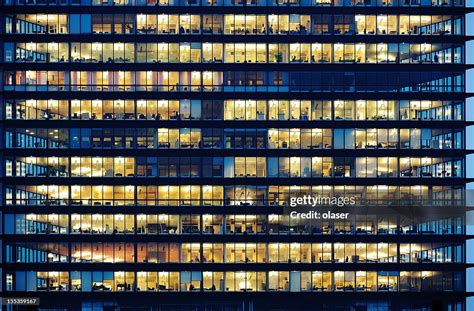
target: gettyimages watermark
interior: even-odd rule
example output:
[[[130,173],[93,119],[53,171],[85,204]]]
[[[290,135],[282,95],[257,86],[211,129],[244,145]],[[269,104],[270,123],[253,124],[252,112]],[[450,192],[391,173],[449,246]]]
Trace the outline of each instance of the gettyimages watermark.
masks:
[[[441,200],[435,197],[411,197],[407,199],[401,197],[395,198],[385,199],[378,198],[374,200],[351,195],[347,196],[341,195],[320,195],[300,193],[289,197],[285,204],[281,205],[282,209],[281,213],[300,223],[316,221],[323,221],[327,220],[332,221],[345,221],[358,222],[362,219],[382,219],[381,221],[389,219],[399,219],[399,225],[403,225],[406,223],[428,223],[433,221],[451,219],[461,219],[474,230],[474,191],[467,190],[460,195],[456,192],[444,192],[445,196]]]
[[[311,220],[328,219],[349,219],[350,212],[341,211],[335,211],[327,208],[331,207],[342,208],[349,205],[351,207],[356,205],[356,197],[336,196],[320,196],[302,195],[304,196],[290,197],[289,206],[290,204],[289,214],[290,218],[295,219]],[[326,208],[326,210],[319,209],[319,207]]]
[[[312,207],[324,205],[343,207],[343,206],[350,205],[352,206],[356,204],[356,197],[345,197],[339,196],[341,197],[331,196],[319,196],[303,195],[305,196],[293,197],[290,198],[290,207],[305,206],[312,206]]]

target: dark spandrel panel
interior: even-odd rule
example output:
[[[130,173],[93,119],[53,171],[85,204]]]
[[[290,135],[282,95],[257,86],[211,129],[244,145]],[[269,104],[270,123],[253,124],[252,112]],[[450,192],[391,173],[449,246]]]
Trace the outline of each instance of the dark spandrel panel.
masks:
[[[360,8],[381,7],[399,7],[412,8],[440,7],[444,8],[455,7],[464,7],[464,1],[460,0],[437,0],[433,2],[426,0],[391,0],[387,1],[377,0],[201,0],[122,0],[118,1],[106,0],[52,0],[48,1],[44,0],[4,0],[4,5],[11,6],[11,5],[28,6],[42,6],[46,5],[55,6],[62,6],[66,5],[79,6],[112,6],[116,7],[137,6],[162,6],[166,7],[169,6],[192,7],[200,6],[205,7],[218,6],[233,7],[237,8],[246,6],[251,7],[295,8],[302,7],[356,7]]]

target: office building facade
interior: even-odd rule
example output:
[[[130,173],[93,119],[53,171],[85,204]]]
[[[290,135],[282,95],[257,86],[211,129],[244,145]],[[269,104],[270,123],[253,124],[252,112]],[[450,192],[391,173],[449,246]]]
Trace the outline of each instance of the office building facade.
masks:
[[[2,285],[4,297],[38,297],[40,310],[414,310],[466,311],[465,219],[461,214],[443,215],[464,204],[466,183],[465,112],[465,15],[468,10],[461,0],[3,0],[1,19],[2,96],[1,100]],[[352,208],[347,219],[295,219],[287,213],[290,199],[302,196],[355,198],[357,208]],[[437,218],[424,217],[436,209]]]

